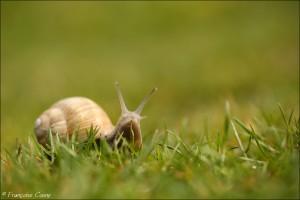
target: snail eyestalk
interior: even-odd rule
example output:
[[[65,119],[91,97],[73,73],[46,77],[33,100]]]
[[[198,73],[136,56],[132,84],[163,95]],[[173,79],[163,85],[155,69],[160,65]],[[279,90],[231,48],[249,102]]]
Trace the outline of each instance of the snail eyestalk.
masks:
[[[129,112],[126,106],[121,92],[118,81],[115,82],[115,83],[117,90],[118,95],[121,107],[122,113],[122,114],[127,113]]]
[[[145,105],[149,100],[155,91],[157,91],[157,88],[154,88],[146,97],[134,112],[139,115],[140,115],[141,112]]]

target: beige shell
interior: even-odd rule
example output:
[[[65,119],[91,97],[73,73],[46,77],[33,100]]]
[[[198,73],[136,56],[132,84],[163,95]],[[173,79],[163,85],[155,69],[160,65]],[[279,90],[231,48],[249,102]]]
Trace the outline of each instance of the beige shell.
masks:
[[[96,138],[100,138],[105,136],[107,134],[114,128],[108,116],[104,110],[97,104],[93,101],[87,98],[81,97],[72,97],[70,98],[62,99],[50,107],[49,109],[42,113],[35,123],[35,132],[38,139],[41,144],[45,144],[47,140],[49,128],[51,129],[52,134],[58,134],[64,141],[67,134],[71,138],[72,134],[76,131],[78,131],[78,141],[84,141],[87,137],[86,130],[90,128],[92,124],[94,128],[99,128],[97,133]]]

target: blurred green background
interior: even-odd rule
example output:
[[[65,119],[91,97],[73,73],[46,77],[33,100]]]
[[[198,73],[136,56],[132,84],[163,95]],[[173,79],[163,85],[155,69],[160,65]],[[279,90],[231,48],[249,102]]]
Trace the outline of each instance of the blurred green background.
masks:
[[[96,101],[104,108],[115,123],[121,113],[113,81],[118,80],[129,109],[135,109],[148,92],[155,86],[159,89],[141,114],[149,116],[142,123],[143,135],[151,134],[155,129],[163,129],[164,125],[176,129],[183,120],[191,130],[199,131],[202,127],[204,117],[215,123],[224,119],[224,103],[229,100],[236,115],[246,120],[258,112],[260,107],[269,112],[278,111],[277,102],[281,103],[286,111],[294,108],[297,115],[299,110],[299,2],[256,2],[209,2],[205,1],[193,2],[150,2],[146,1],[136,2],[85,2],[81,1],[63,2],[19,2],[1,1],[1,147],[8,148],[14,144],[16,137],[26,138],[33,127],[33,123],[40,113],[59,99],[70,96],[86,96]]]

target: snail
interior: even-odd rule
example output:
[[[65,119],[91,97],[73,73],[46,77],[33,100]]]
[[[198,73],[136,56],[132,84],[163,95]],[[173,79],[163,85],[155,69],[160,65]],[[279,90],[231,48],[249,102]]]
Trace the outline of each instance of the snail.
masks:
[[[142,138],[140,126],[140,121],[146,117],[141,117],[140,114],[145,105],[157,88],[155,88],[149,93],[136,110],[132,112],[128,110],[125,104],[118,82],[115,83],[121,107],[122,113],[115,126],[112,125],[111,121],[105,111],[95,102],[85,97],[71,97],[60,100],[52,105],[50,108],[45,111],[36,119],[34,131],[37,139],[40,144],[44,146],[46,145],[50,129],[52,135],[58,134],[63,141],[66,141],[67,137],[71,138],[73,134],[77,131],[78,135],[78,141],[85,141],[88,139],[87,132],[91,127],[98,129],[95,136],[96,139],[104,139],[113,147],[114,143],[119,137],[121,135],[128,141],[133,141],[134,148],[139,150],[142,146]]]

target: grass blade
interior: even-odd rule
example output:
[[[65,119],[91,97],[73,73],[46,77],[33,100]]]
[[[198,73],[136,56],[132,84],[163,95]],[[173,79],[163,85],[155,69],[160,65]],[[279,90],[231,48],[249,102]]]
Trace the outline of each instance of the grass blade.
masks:
[[[230,126],[230,106],[229,101],[226,101],[225,108],[225,114],[224,129],[224,135],[222,141],[222,148],[223,146],[227,140],[228,138],[228,133]]]
[[[260,142],[261,139],[258,137],[251,125],[250,124],[251,129],[248,129],[240,120],[236,119],[233,120],[238,123],[245,131],[253,137],[258,147],[261,151],[263,154],[263,155],[267,157],[267,156],[263,148],[261,147]]]
[[[289,126],[290,126],[293,114],[294,110],[294,108],[291,112],[288,122]]]
[[[254,130],[252,126],[250,125],[252,132],[252,136],[253,136],[256,143],[259,148],[263,154],[267,157],[268,157],[265,151],[261,145],[260,146],[260,142],[257,136],[257,135]]]
[[[279,106],[280,111],[285,123],[287,131],[287,137],[286,135],[287,139],[286,138],[287,142],[287,143],[291,145],[291,148],[289,149],[293,150],[294,148],[294,143],[293,136],[291,132],[290,121],[291,121],[291,117],[293,113],[293,109],[289,118],[289,119],[288,121],[284,114],[281,106],[279,102],[278,104],[278,108]]]
[[[246,158],[248,158],[248,157],[241,141],[238,133],[233,122],[231,121],[230,121],[234,132],[238,142],[241,150]]]
[[[52,131],[51,130],[49,126],[48,133],[48,137],[50,141],[51,155],[51,163],[53,164],[55,159],[54,156],[55,151],[55,147],[53,139]]]
[[[167,131],[170,133],[174,136],[176,137],[177,141],[181,143],[190,155],[193,156],[192,152],[190,150],[187,146],[181,139],[179,136],[174,133],[170,131]]]
[[[278,104],[278,108],[279,106],[280,111],[285,123],[287,128],[289,129],[289,124],[287,119],[284,114],[281,106],[279,102]]]
[[[247,154],[250,149],[252,139],[252,135],[250,135],[249,138],[247,147],[245,151]]]

